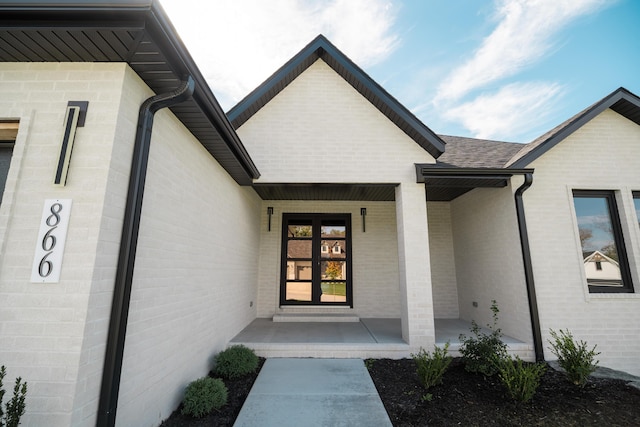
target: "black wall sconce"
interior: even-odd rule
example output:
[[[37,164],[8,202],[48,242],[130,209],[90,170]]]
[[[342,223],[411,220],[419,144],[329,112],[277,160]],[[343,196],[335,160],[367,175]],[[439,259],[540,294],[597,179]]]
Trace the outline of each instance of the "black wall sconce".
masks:
[[[367,209],[365,208],[361,208],[360,212],[362,217],[362,231],[365,232],[366,232],[366,225],[365,220],[367,212]]]
[[[271,218],[273,214],[273,207],[269,207],[267,208],[268,220],[268,230],[270,233],[271,229]]]
[[[88,105],[88,101],[69,101],[66,110],[64,122],[64,132],[60,147],[60,152],[55,174],[54,179],[54,185],[65,186],[68,174],[69,165],[71,156],[77,127],[83,127],[85,121]]]

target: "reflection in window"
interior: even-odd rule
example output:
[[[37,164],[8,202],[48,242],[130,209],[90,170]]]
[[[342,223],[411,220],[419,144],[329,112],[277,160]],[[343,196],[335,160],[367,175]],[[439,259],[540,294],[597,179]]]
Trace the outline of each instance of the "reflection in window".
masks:
[[[574,191],[574,202],[582,251],[582,255],[586,277],[591,292],[632,292],[624,249],[624,245],[613,192]]]
[[[285,298],[287,301],[308,302],[312,301],[312,286],[311,282],[287,282],[286,285]]]
[[[302,222],[302,220],[300,225],[288,225],[288,236],[291,238],[299,238],[312,237],[312,227],[310,223]]]

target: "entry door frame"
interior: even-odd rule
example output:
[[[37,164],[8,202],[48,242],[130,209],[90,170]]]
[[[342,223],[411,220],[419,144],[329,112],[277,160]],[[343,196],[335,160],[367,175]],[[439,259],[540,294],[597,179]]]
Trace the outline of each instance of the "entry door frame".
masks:
[[[280,288],[280,306],[347,306],[353,308],[352,270],[351,213],[282,213],[282,230]],[[288,230],[290,220],[298,221],[303,220],[309,220],[312,225],[312,235],[309,239],[312,243],[312,255],[311,259],[312,267],[312,296],[311,301],[294,301],[286,299],[286,289],[288,280],[287,273],[287,261],[291,259],[287,258],[288,240]],[[345,237],[344,241],[346,252],[345,256],[346,266],[346,302],[321,302],[321,266],[323,261],[321,248],[323,240],[331,240],[331,238],[323,238],[321,234],[322,220],[333,220],[344,221],[345,227]]]

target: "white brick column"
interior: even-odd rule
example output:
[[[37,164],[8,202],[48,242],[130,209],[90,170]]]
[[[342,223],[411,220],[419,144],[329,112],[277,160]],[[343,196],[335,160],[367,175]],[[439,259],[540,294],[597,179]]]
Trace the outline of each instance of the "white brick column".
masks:
[[[396,207],[398,238],[398,247],[400,282],[400,293],[402,309],[402,314],[401,318],[403,339],[416,349],[421,346],[430,349],[435,342],[431,276],[425,188],[423,184],[405,183],[396,187]]]

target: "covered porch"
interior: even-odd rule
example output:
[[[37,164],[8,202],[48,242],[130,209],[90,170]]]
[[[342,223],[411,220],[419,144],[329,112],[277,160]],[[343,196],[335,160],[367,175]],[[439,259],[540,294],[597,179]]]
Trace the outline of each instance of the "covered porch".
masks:
[[[268,318],[257,318],[230,341],[229,345],[241,344],[253,349],[261,357],[308,357],[333,358],[407,358],[413,351],[403,339],[400,318],[363,318],[353,321],[278,322]],[[471,323],[460,319],[435,319],[435,340],[437,346],[442,347],[448,342],[451,356],[459,356],[460,334],[470,335]],[[504,334],[502,339],[508,346],[510,354],[526,358],[533,358],[533,346],[510,336]],[[483,333],[491,333],[488,329],[482,328]]]

